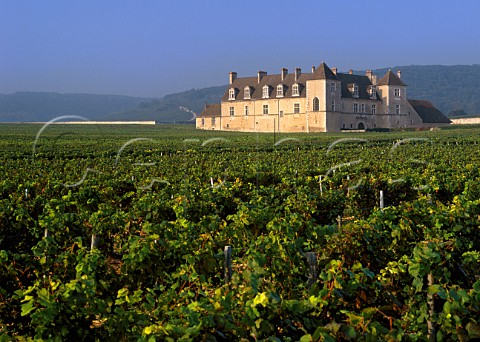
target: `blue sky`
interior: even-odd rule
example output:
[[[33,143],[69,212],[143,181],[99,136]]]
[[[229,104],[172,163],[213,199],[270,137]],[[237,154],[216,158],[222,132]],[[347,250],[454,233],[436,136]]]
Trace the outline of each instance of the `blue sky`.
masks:
[[[323,61],[339,70],[376,68],[406,65],[451,65],[480,63],[480,0],[425,0],[317,1],[249,0],[176,1],[146,0],[127,1],[59,0],[16,1],[0,0],[0,93],[11,93],[17,91],[34,91],[94,93],[157,97],[188,89],[227,84],[229,71],[237,71],[239,77],[256,75],[257,70],[266,70],[269,74],[279,73],[283,66],[292,71],[296,67],[307,70]]]

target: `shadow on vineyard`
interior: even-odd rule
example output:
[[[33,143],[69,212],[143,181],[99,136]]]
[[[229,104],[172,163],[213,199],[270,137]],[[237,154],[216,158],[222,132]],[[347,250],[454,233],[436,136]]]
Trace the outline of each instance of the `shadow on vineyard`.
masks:
[[[99,129],[62,124],[44,132],[34,156],[31,147],[38,125],[14,125],[0,140],[2,158],[0,186],[0,341],[29,340],[247,341],[422,340],[474,340],[480,338],[480,184],[478,132],[466,128],[431,132],[352,133],[348,142],[336,134],[286,135],[283,145],[275,145],[270,134],[196,132],[189,128],[151,127],[107,127]]]

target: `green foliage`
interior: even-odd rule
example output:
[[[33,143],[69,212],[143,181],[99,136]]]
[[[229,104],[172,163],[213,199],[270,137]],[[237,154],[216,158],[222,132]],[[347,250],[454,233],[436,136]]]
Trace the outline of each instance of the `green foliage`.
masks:
[[[10,126],[0,137],[1,171],[0,192],[0,340],[91,340],[190,341],[261,340],[284,341],[385,340],[427,340],[429,324],[434,327],[436,340],[466,340],[480,337],[480,294],[480,241],[479,154],[478,134],[467,129],[430,132],[371,133],[362,135],[368,143],[327,150],[338,135],[295,135],[303,144],[273,146],[270,135],[218,134],[175,127],[106,128],[101,134],[89,127],[52,127],[44,135],[33,159],[31,143],[38,126]],[[224,246],[232,246],[232,279],[225,283]],[[407,143],[392,154],[391,147],[399,138],[430,138],[431,144]],[[328,173],[331,167],[361,158],[365,162]],[[307,252],[316,252],[316,278],[306,258]],[[154,139],[137,141],[116,154],[125,142],[140,136]],[[87,166],[94,169],[78,186],[65,186],[81,179]],[[217,141],[208,146],[201,143],[213,137],[225,137],[228,141]],[[379,209],[379,191],[384,190],[385,208]],[[91,250],[92,233],[101,241]],[[86,137],[97,143],[85,143]]]

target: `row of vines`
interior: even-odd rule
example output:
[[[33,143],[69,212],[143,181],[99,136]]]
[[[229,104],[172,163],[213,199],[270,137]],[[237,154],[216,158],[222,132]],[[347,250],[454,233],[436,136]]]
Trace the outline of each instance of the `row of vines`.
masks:
[[[87,127],[53,124],[40,132],[40,125],[10,125],[1,128],[0,149],[3,163],[0,167],[0,341],[57,340],[219,341],[428,340],[471,340],[480,337],[480,141],[476,129],[455,129],[442,131],[350,134],[282,135],[202,132],[176,127]],[[231,272],[226,279],[225,246],[231,246]],[[306,255],[313,252],[315,256],[315,275]]]

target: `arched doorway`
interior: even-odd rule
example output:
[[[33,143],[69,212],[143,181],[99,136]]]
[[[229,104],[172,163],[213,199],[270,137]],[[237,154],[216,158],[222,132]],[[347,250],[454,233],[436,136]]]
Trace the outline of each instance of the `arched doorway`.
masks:
[[[365,130],[365,126],[361,121],[358,125],[358,130]]]

